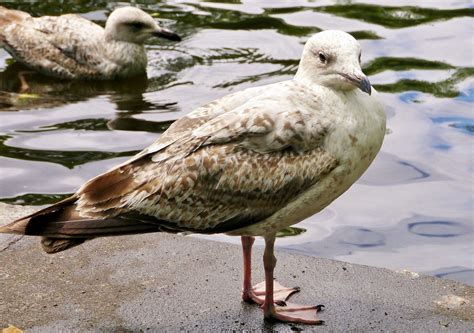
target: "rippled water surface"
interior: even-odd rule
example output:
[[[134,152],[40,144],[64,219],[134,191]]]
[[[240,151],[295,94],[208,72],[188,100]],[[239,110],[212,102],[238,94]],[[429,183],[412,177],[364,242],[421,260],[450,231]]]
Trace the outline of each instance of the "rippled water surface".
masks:
[[[381,152],[366,174],[346,193],[328,208],[284,233],[277,243],[279,247],[302,253],[358,263],[426,273],[474,284],[473,181],[474,88],[473,41],[473,6],[471,1],[457,0],[439,1],[306,1],[302,0],[270,1],[202,1],[135,1],[139,6],[185,38],[177,44],[153,40],[147,47],[149,57],[148,80],[105,83],[89,83],[65,82],[30,73],[24,74],[30,86],[29,92],[21,92],[18,74],[26,69],[15,63],[6,52],[0,50],[0,200],[11,203],[40,205],[51,203],[73,191],[86,180],[121,162],[150,143],[175,120],[202,104],[234,91],[288,79],[295,73],[304,42],[314,33],[324,29],[342,29],[352,34],[361,42],[363,49],[363,68],[387,105],[388,132]],[[78,1],[73,4],[50,1],[7,5],[38,15],[77,12],[102,25],[108,14],[119,3],[92,1]],[[225,241],[238,242],[238,238],[213,236]]]

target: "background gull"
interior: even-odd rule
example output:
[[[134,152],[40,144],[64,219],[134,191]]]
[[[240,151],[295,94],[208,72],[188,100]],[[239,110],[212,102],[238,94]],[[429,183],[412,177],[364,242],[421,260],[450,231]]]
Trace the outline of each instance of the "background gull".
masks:
[[[67,79],[108,79],[128,77],[146,73],[147,57],[143,44],[149,38],[153,36],[179,41],[180,37],[174,33],[157,25],[155,21],[150,15],[135,7],[122,7],[115,10],[111,13],[104,28],[78,15],[72,14],[53,16],[32,17],[27,13],[16,10],[10,10],[0,6],[0,44],[18,61],[45,74]]]
[[[298,290],[274,283],[273,272],[276,262],[273,251],[276,232],[300,221],[324,208],[351,186],[368,167],[380,149],[385,132],[385,114],[368,80],[360,68],[361,45],[351,36],[341,31],[325,31],[315,35],[306,43],[297,73],[292,80],[246,90],[229,95],[204,106],[177,121],[153,144],[125,163],[87,182],[71,198],[0,228],[0,232],[43,236],[42,245],[47,253],[56,253],[96,237],[160,231],[169,232],[222,233],[242,236],[244,263],[243,299],[263,305],[264,317],[285,321],[315,324],[320,323],[315,314],[322,306],[308,306],[286,303],[286,297]],[[250,259],[254,236],[264,236],[266,244],[264,253],[265,283],[251,287]]]

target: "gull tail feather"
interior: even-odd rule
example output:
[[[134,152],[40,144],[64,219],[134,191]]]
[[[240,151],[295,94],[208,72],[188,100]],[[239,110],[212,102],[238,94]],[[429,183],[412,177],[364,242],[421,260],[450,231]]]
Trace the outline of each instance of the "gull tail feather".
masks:
[[[141,233],[156,232],[160,231],[159,225],[131,219],[113,218],[98,219],[84,218],[80,216],[76,209],[76,198],[73,196],[49,207],[0,227],[0,233],[7,233],[37,236],[42,236],[42,246],[44,251],[48,253],[54,253],[62,251],[81,244],[88,240],[98,237],[124,235]]]
[[[49,254],[52,254],[60,252],[84,243],[89,238],[72,239],[54,238],[46,237],[42,237],[41,243],[43,251],[44,251]]]

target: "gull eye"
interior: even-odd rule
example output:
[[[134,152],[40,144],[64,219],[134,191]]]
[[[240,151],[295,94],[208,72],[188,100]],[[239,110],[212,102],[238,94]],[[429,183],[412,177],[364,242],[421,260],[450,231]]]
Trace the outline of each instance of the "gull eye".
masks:
[[[318,52],[318,56],[320,61],[322,62],[320,63],[326,64],[328,60],[328,57],[322,52]]]
[[[131,22],[129,25],[133,27],[134,29],[139,30],[145,27],[145,24],[141,22]]]
[[[361,64],[361,53],[359,53],[359,58],[358,56],[359,64]]]

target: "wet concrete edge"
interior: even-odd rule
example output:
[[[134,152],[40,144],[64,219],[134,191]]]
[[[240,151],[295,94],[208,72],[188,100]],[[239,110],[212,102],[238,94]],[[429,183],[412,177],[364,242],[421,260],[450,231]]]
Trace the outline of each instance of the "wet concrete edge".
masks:
[[[276,253],[277,261],[276,278],[283,284],[301,286],[301,292],[292,297],[291,301],[303,304],[324,304],[327,308],[319,316],[326,323],[322,327],[265,322],[258,306],[241,303],[240,299],[241,277],[241,250],[239,246],[177,235],[161,234],[150,234],[93,240],[68,251],[53,255],[42,253],[37,238],[0,235],[0,327],[7,327],[9,323],[30,332],[78,331],[93,332],[213,331],[233,330],[240,331],[364,331],[449,331],[466,332],[474,330],[474,288],[455,281],[440,279],[409,272],[401,272],[281,252]],[[0,225],[33,211],[38,208],[0,204]],[[261,260],[262,249],[254,249],[254,283],[264,278]]]

